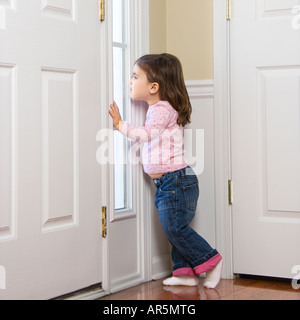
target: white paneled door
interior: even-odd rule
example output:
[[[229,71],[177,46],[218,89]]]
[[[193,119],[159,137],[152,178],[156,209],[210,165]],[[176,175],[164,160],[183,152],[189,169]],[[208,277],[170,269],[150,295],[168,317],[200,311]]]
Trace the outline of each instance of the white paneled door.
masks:
[[[233,217],[234,273],[261,275],[288,278],[294,278],[293,270],[300,264],[300,99],[300,0],[232,0],[232,15],[230,24],[231,40],[231,66],[232,138],[232,168],[234,192]]]
[[[24,1],[10,0],[1,0],[0,57],[0,265],[5,269],[6,279],[6,290],[0,290],[0,299],[48,299],[78,290],[102,282],[102,246],[100,220],[101,187],[100,166],[96,161],[96,134],[100,128],[101,111],[100,56],[100,36],[101,24],[99,20],[98,1],[64,0],[28,0]]]

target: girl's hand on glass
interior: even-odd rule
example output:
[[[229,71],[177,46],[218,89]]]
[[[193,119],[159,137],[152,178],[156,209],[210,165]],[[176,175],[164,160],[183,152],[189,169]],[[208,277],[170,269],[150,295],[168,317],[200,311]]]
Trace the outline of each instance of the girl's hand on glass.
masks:
[[[118,131],[120,130],[120,126],[122,122],[122,118],[120,114],[119,109],[116,103],[117,102],[112,102],[114,103],[110,105],[110,108],[109,113],[113,120],[113,125]]]

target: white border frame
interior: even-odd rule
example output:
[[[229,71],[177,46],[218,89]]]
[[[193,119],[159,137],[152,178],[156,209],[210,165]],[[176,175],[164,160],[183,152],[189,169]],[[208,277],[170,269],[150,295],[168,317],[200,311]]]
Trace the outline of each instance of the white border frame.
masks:
[[[231,180],[231,154],[230,109],[230,22],[226,18],[226,0],[214,0],[213,6],[214,16],[214,112],[215,134],[215,196],[216,218],[216,246],[223,256],[223,270],[222,277],[229,279],[234,278],[233,269],[233,254],[232,223],[232,212],[231,207],[228,203],[228,180]]]

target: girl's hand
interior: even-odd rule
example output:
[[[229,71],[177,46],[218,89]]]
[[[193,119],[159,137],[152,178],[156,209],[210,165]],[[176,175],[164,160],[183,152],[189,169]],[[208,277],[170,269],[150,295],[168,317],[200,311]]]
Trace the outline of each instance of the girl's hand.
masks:
[[[122,122],[122,119],[120,114],[119,109],[116,103],[114,102],[110,107],[109,113],[113,120],[113,124],[115,128],[119,131],[121,122]]]

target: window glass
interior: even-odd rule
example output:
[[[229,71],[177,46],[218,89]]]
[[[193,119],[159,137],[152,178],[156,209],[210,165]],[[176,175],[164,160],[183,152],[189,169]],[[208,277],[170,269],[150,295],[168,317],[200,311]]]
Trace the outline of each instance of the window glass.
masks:
[[[129,94],[128,89],[129,85],[128,80],[129,78],[126,66],[128,65],[128,44],[126,43],[127,35],[127,0],[113,0],[113,54],[114,98],[120,110],[123,119],[126,120],[128,112],[129,98]],[[128,190],[129,182],[129,165],[126,165],[128,152],[128,143],[126,138],[121,135],[118,131],[114,131],[114,142],[115,164],[114,168],[115,178],[115,210],[123,210],[129,208],[129,188]]]

